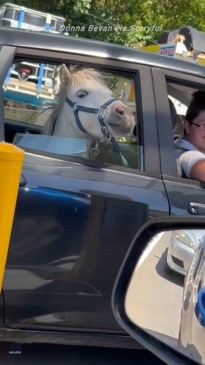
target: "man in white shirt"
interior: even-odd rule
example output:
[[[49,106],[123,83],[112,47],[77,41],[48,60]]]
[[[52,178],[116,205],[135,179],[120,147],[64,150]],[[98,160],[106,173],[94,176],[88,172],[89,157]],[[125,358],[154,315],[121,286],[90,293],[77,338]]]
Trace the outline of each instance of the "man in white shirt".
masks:
[[[193,99],[188,109],[187,114],[185,118],[184,125],[184,134],[183,138],[180,138],[175,141],[176,155],[178,163],[180,164],[183,172],[184,177],[185,177],[205,182],[205,92],[199,91],[193,95]]]

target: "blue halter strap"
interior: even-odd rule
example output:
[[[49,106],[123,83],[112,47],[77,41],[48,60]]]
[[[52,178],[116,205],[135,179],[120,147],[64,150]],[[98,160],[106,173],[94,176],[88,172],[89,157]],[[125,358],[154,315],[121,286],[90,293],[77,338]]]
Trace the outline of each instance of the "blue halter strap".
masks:
[[[66,103],[71,107],[73,108],[73,112],[74,114],[77,127],[84,133],[88,133],[84,128],[80,120],[78,112],[80,111],[89,113],[94,114],[95,114],[99,117],[98,118],[101,128],[101,130],[104,136],[108,138],[109,138],[109,132],[104,122],[105,112],[105,111],[107,107],[108,106],[115,101],[119,100],[118,99],[112,98],[103,104],[101,107],[97,108],[92,108],[78,105],[77,103],[73,102],[67,97],[66,99]]]
[[[101,127],[101,131],[102,131],[104,137],[112,142],[113,146],[116,151],[121,157],[122,162],[124,166],[127,166],[127,162],[121,153],[119,146],[117,142],[114,137],[110,135],[109,131],[104,121],[106,108],[115,101],[119,100],[115,98],[112,98],[106,102],[101,106],[98,108],[94,108],[82,106],[78,105],[77,103],[72,101],[67,97],[66,98],[66,102],[73,110],[77,127],[84,133],[88,133],[84,128],[80,120],[78,112],[80,111],[85,112],[92,114],[96,114]]]

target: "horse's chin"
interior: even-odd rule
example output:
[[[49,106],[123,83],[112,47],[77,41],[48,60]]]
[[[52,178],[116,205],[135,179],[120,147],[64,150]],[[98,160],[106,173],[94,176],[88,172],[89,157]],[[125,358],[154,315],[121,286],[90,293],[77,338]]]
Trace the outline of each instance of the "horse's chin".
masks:
[[[108,124],[108,122],[105,122],[105,125],[107,129],[111,136],[112,136],[115,138],[124,137],[129,136],[133,134],[134,125],[134,123],[132,127],[132,123],[126,125],[122,125],[118,123],[115,122],[117,121],[111,122],[111,120]],[[105,140],[106,138],[102,133],[102,131],[100,130],[92,130],[94,131],[90,131],[90,137],[94,139],[101,140]]]
[[[128,116],[126,115],[122,118],[116,117],[111,117],[106,121],[106,125],[111,129],[110,133],[112,134],[114,133],[117,137],[129,135],[133,131],[135,123],[133,116]]]
[[[124,127],[114,124],[109,124],[109,132],[115,137],[127,136],[131,134],[132,132],[132,128],[128,127]]]

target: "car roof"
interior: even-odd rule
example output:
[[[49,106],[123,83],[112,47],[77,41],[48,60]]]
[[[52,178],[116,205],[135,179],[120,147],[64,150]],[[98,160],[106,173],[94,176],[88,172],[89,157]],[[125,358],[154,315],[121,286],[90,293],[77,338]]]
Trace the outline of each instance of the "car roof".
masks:
[[[96,57],[114,60],[120,60],[133,63],[137,63],[172,70],[176,70],[181,72],[203,77],[205,77],[205,67],[197,64],[191,61],[170,57],[135,49],[117,44],[84,38],[46,32],[30,31],[13,28],[0,27],[0,45],[5,45],[30,48],[36,48],[50,51],[50,50]]]

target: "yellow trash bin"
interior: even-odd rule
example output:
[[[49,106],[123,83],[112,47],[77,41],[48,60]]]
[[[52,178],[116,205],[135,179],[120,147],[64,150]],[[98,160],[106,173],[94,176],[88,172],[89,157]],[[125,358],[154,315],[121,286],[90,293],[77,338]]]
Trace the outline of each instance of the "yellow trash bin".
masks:
[[[16,204],[21,174],[24,158],[24,151],[14,145],[4,142],[0,142],[0,291],[1,293],[6,263],[9,245],[15,211]]]

